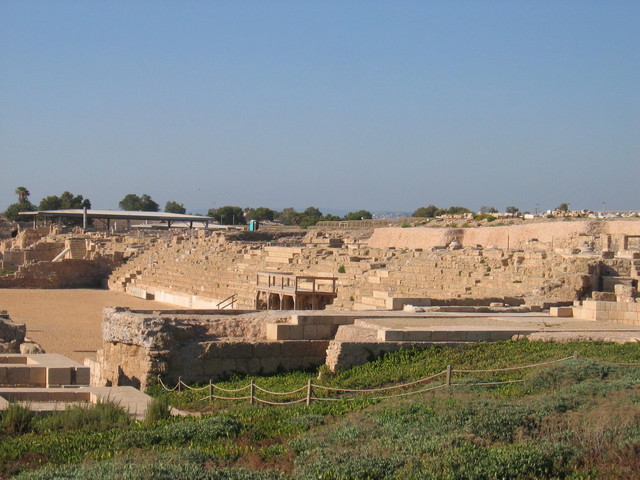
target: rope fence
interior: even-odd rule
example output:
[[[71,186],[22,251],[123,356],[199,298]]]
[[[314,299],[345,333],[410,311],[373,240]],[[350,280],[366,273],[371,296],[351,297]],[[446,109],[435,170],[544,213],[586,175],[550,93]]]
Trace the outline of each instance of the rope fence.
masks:
[[[369,400],[377,400],[410,396],[440,389],[461,386],[469,387],[482,386],[504,385],[524,382],[524,379],[519,379],[496,381],[486,381],[464,383],[451,381],[454,375],[497,373],[541,367],[578,359],[578,351],[571,356],[545,362],[526,365],[491,369],[454,369],[450,364],[442,371],[414,381],[385,387],[362,389],[352,389],[332,387],[314,384],[310,378],[307,385],[288,392],[273,392],[257,385],[253,379],[245,386],[235,389],[226,389],[212,383],[198,388],[191,387],[182,381],[180,376],[176,385],[171,388],[166,385],[158,374],[159,385],[167,392],[180,392],[184,389],[190,391],[207,391],[207,395],[197,400],[211,402],[215,400],[238,401],[248,401],[252,406],[257,403],[274,406],[284,406],[304,403],[308,406],[313,402],[328,402],[356,400],[357,395],[366,395]],[[282,401],[271,401],[256,395],[256,391],[266,395],[278,397],[293,397]],[[640,366],[640,363],[622,362],[601,362],[609,365],[622,366]],[[248,390],[248,395],[238,396],[228,396],[216,395],[216,391],[229,394],[244,392]],[[424,387],[409,392],[401,390],[424,384]],[[399,391],[399,393],[371,396],[369,394],[388,392]],[[440,377],[444,377],[443,383],[433,384]],[[328,396],[316,396],[316,392],[323,392]],[[304,398],[294,397],[304,392]]]

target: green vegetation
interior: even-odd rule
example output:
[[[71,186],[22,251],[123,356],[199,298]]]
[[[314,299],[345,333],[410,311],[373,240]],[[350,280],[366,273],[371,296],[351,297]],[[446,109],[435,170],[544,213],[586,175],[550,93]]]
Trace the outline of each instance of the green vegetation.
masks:
[[[28,211],[35,211],[36,209],[34,205],[30,201],[26,200],[27,201],[10,204],[5,211],[3,215],[8,219],[12,221],[19,221],[25,219],[20,217],[19,212]]]
[[[164,212],[169,213],[181,214],[185,214],[186,212],[184,205],[175,201],[167,201],[165,205]]]
[[[15,221],[21,220],[18,213],[22,211],[49,210],[74,209],[91,208],[91,203],[89,199],[84,199],[83,195],[74,195],[68,191],[63,192],[60,196],[52,195],[42,198],[37,208],[29,201],[30,192],[24,187],[19,187],[14,191],[18,198],[18,202],[10,205],[4,213],[4,216],[9,219]]]
[[[317,381],[317,372],[297,372],[257,378],[255,383],[271,391],[290,391],[305,385],[308,380],[328,386],[359,389],[379,387],[416,380],[442,371],[450,364],[455,369],[489,369],[538,363],[571,356],[577,350],[580,359],[527,369],[452,375],[454,386],[412,396],[378,400],[362,395],[339,401],[277,407],[251,406],[246,400],[239,403],[200,401],[207,391],[161,393],[157,385],[151,392],[177,407],[202,412],[200,417],[175,418],[139,423],[122,423],[116,415],[104,415],[112,419],[71,430],[73,422],[52,420],[55,416],[33,418],[24,429],[9,431],[3,413],[0,437],[0,462],[3,478],[22,472],[16,479],[99,479],[120,478],[143,479],[405,479],[563,478],[568,479],[635,478],[640,462],[640,367],[615,365],[607,362],[640,362],[640,350],[636,344],[520,342],[512,341],[447,348],[406,349],[335,375],[325,375]],[[219,385],[229,389],[247,385],[248,378],[235,378]],[[478,382],[496,382],[519,379],[518,383],[473,386]]]
[[[147,409],[145,417],[145,421],[147,424],[151,424],[160,420],[167,419],[171,417],[170,409],[169,400],[166,395],[161,395],[153,400],[149,405]]]
[[[84,208],[91,209],[91,203],[89,199],[84,199],[83,195],[74,195],[68,191],[64,191],[60,196],[53,195],[43,198],[40,202],[38,209],[41,210],[50,210],[73,209],[82,209]]]
[[[360,211],[351,212],[347,213],[344,217],[344,220],[349,221],[353,220],[357,220],[372,219],[372,215],[369,211],[365,210],[358,210]]]
[[[251,208],[246,211],[246,217],[253,220],[264,221],[273,221],[275,218],[276,212],[273,210],[266,207],[259,207],[257,208]]]
[[[452,206],[447,209],[441,209],[434,205],[430,205],[426,207],[421,207],[414,211],[412,215],[414,217],[423,217],[432,218],[437,216],[446,215],[459,215],[463,214],[472,213],[469,209],[459,206]],[[482,207],[485,208],[490,208],[494,210],[493,207]]]
[[[207,215],[219,221],[221,225],[242,225],[246,224],[244,213],[241,207],[237,206],[224,206],[217,209],[210,209]]]
[[[346,270],[344,265],[340,265],[338,268],[338,273],[345,273],[346,271]]]
[[[159,212],[159,206],[148,194],[144,194],[141,196],[134,194],[127,194],[119,203],[119,209],[127,211],[140,211]]]

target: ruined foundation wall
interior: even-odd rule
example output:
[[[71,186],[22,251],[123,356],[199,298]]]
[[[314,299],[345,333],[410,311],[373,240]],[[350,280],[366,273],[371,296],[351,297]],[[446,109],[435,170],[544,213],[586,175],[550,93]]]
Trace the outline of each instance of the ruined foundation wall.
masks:
[[[48,289],[71,288],[96,288],[101,286],[113,268],[112,264],[107,258],[99,261],[85,260],[64,260],[60,262],[40,262],[21,266],[16,273],[0,277],[0,288],[41,288]]]
[[[220,325],[213,325],[213,331],[209,330],[209,322],[205,316],[197,321],[146,313],[142,314],[119,308],[105,308],[103,323],[103,347],[98,353],[93,375],[93,385],[130,385],[144,389],[160,375],[166,381],[175,382],[180,378],[187,383],[215,381],[237,374],[268,374],[318,366],[324,364],[328,341],[267,341],[262,337],[255,335],[255,327],[249,326],[253,321],[249,317],[231,316],[226,320],[237,327],[220,330]],[[216,338],[223,330],[228,333],[254,332],[254,337],[249,339],[242,336]],[[247,323],[246,328],[237,328],[238,323]]]

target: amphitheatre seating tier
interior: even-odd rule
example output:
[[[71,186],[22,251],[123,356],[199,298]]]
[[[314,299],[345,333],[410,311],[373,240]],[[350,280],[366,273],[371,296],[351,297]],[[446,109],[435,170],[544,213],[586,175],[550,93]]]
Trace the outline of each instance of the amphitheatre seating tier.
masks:
[[[255,306],[255,285],[257,271],[267,271],[322,276],[338,277],[337,297],[328,309],[385,309],[398,297],[462,298],[547,297],[571,300],[579,298],[599,288],[601,270],[608,267],[617,275],[631,278],[640,275],[640,258],[622,259],[624,252],[609,260],[592,251],[583,253],[572,245],[584,242],[583,237],[556,239],[557,249],[538,241],[524,242],[523,250],[471,247],[448,249],[441,247],[425,248],[372,248],[362,243],[335,243],[334,247],[321,243],[292,246],[280,246],[264,243],[233,241],[218,233],[210,235],[202,233],[163,239],[140,249],[128,262],[114,272],[109,281],[110,288],[126,291],[135,287],[153,294],[172,293],[202,298],[214,305],[235,294],[238,307],[251,308]],[[590,236],[592,243],[604,243],[601,239]]]

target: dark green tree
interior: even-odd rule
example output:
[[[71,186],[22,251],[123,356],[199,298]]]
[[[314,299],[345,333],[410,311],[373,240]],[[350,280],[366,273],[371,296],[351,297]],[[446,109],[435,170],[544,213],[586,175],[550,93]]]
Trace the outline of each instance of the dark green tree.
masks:
[[[306,209],[302,214],[306,217],[317,217],[319,218],[323,216],[322,212],[317,208],[312,206]]]
[[[144,194],[141,196],[134,194],[127,194],[119,203],[120,209],[127,211],[148,211],[155,212],[159,211],[159,206],[148,194]]]
[[[19,216],[18,213],[24,211],[36,211],[35,207],[28,199],[23,202],[19,202],[9,205],[3,215],[8,219],[14,221],[25,220]]]
[[[354,212],[350,212],[345,215],[344,220],[353,220],[370,219],[372,218],[372,214],[368,211],[364,210]]]
[[[287,207],[277,214],[276,219],[286,225],[299,225],[303,218],[303,214],[297,211],[291,207]]]
[[[210,209],[207,215],[219,221],[223,225],[231,225],[246,224],[246,222],[242,208],[237,206],[224,206],[217,209]]]
[[[28,200],[29,195],[30,197],[30,193],[27,188],[23,186],[18,186],[20,187],[17,187],[14,193],[18,196],[18,204],[25,204]]]
[[[51,195],[43,198],[40,202],[39,206],[39,210],[61,210],[61,201],[59,197],[55,195]]]
[[[482,206],[480,209],[480,213],[483,214],[499,213],[498,212],[498,211],[495,207],[491,206]]]
[[[91,209],[91,203],[89,199],[84,199],[82,195],[74,195],[66,190],[60,197],[53,195],[45,197],[40,201],[39,208],[41,210],[50,210],[73,209],[82,209],[84,208]]]
[[[516,214],[519,212],[519,208],[515,206],[507,206],[505,212],[511,214]]]
[[[276,215],[275,211],[266,207],[259,207],[254,209],[252,208],[247,211],[246,217],[253,220],[263,221],[267,220],[268,221],[273,221]]]
[[[183,205],[177,202],[173,201],[167,201],[163,212],[181,214],[185,214],[186,210]]]
[[[437,212],[437,215],[442,215],[446,214],[455,215],[459,215],[468,213],[472,213],[471,210],[467,209],[466,207],[458,206],[452,206],[447,209],[442,209]]]
[[[422,217],[431,218],[435,217],[438,211],[439,210],[437,206],[433,205],[430,205],[426,207],[421,207],[414,211],[412,215],[414,217]]]
[[[557,206],[555,210],[561,212],[568,212],[569,210],[569,204],[567,203],[561,203],[561,204]]]

